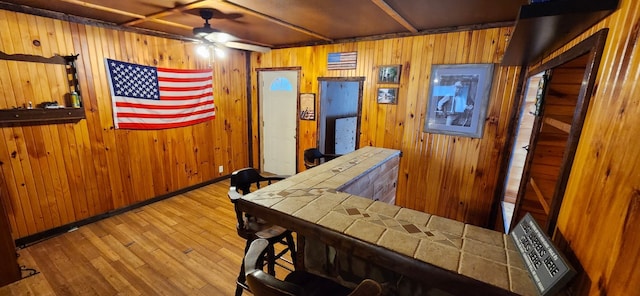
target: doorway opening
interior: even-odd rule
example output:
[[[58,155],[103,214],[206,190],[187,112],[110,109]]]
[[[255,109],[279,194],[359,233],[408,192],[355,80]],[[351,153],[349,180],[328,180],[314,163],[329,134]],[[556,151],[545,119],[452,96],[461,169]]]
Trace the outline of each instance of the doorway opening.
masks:
[[[528,72],[524,95],[520,104],[520,116],[511,150],[511,156],[506,172],[504,185],[501,191],[501,204],[504,227],[506,233],[527,213],[531,214],[549,237],[553,234],[572,166],[590,99],[593,91],[597,71],[608,31],[603,29],[559,56],[540,66],[532,69]]]
[[[503,198],[502,202],[504,230],[508,233],[514,209],[517,198],[520,183],[524,168],[535,119],[535,108],[536,98],[542,94],[544,83],[543,77],[544,71],[529,78],[519,114],[518,125],[512,149],[512,153],[506,178]]]
[[[317,146],[320,151],[325,154],[345,154],[354,151],[359,147],[362,93],[363,89],[364,77],[334,78],[320,77],[319,79],[319,110],[318,123]]]

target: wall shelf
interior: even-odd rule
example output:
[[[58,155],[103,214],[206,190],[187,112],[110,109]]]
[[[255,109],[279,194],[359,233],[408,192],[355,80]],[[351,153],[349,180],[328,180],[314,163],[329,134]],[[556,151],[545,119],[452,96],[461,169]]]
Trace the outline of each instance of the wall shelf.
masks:
[[[62,122],[76,122],[82,119],[86,118],[84,108],[73,108],[51,109],[38,108],[34,109],[4,109],[0,110],[0,124],[30,124]]]
[[[502,66],[524,66],[538,62],[544,57],[573,39],[594,25],[617,9],[619,0],[591,0],[587,1],[565,0],[558,0],[549,2],[535,3],[522,6],[508,45],[502,60]]]
[[[85,111],[82,105],[82,101],[80,101],[80,108],[67,108],[51,109],[39,108],[27,109],[23,108],[7,109],[0,109],[0,126],[13,125],[31,125],[57,123],[72,122],[76,122],[82,119],[86,118]],[[57,55],[48,58],[36,55],[20,54],[7,54],[0,51],[0,60],[43,63],[48,64],[57,64],[64,65],[66,70],[70,91],[76,91],[80,98],[80,92],[77,74],[76,63],[78,55],[63,56]]]

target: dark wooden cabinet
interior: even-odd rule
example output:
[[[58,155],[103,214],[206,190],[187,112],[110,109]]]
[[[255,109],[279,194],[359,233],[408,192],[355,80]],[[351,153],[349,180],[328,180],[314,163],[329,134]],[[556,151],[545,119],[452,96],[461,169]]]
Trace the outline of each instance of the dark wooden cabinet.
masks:
[[[11,234],[11,230],[6,212],[2,203],[0,201],[0,279],[0,286],[3,286],[18,280],[21,279],[21,274],[19,266],[17,262],[17,256],[14,241]]]
[[[568,1],[547,1],[522,6],[513,32],[503,57],[502,66],[524,66],[538,62],[542,57],[550,53],[572,40],[617,9],[619,0],[597,0],[579,1],[572,0]]]

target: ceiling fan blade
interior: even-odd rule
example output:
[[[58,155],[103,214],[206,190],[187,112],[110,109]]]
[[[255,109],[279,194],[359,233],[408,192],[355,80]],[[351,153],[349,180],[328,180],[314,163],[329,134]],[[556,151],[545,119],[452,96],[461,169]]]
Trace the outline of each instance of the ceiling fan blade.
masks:
[[[265,53],[271,50],[272,49],[268,47],[251,44],[244,43],[232,41],[224,43],[224,46],[231,48],[239,49],[244,50],[258,52]]]

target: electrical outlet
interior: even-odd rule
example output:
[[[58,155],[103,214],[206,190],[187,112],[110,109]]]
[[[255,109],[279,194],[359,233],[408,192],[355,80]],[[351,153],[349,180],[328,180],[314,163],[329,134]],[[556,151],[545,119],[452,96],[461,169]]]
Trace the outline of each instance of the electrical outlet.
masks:
[[[222,165],[220,165],[219,168],[219,173],[223,173],[224,170]]]

